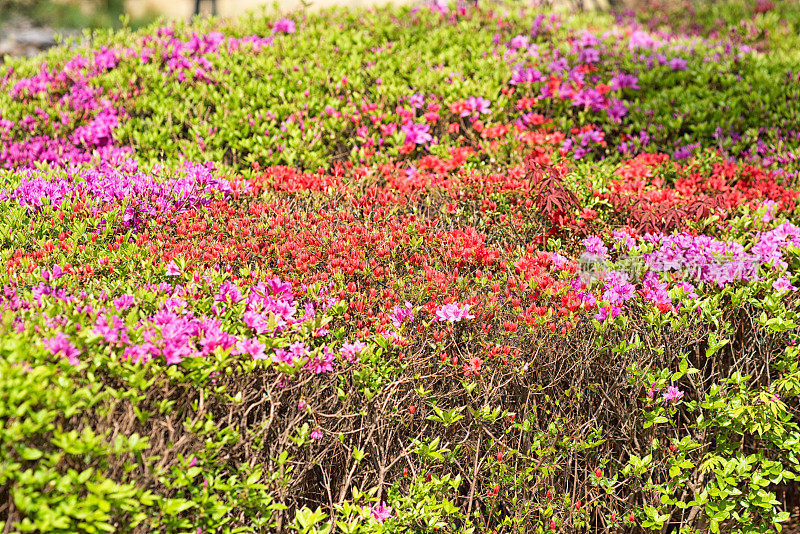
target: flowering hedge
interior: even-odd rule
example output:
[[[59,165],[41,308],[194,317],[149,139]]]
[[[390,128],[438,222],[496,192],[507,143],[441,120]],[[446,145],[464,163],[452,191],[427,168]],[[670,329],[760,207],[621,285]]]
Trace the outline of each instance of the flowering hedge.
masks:
[[[6,532],[497,532],[592,531],[773,532],[800,501],[798,323],[800,232],[798,225],[798,54],[763,36],[721,35],[706,27],[664,29],[643,17],[544,12],[516,5],[433,4],[411,7],[275,16],[266,12],[231,21],[201,21],[93,36],[91,43],[0,66],[0,307],[0,522]],[[761,4],[750,23],[773,30],[784,6]]]

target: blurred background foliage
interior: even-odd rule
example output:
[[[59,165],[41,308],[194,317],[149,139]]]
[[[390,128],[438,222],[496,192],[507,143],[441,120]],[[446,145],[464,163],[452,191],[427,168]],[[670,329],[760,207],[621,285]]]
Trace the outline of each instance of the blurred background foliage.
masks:
[[[684,30],[688,33],[718,34],[748,30],[743,23],[776,22],[796,33],[800,30],[800,0],[530,0],[524,3],[571,11],[590,10],[602,10],[637,18],[641,22],[674,30]],[[160,15],[186,11],[187,19],[195,10],[197,0],[1,0],[0,5],[0,24],[16,16],[27,18],[38,24],[59,28],[76,28],[120,27],[122,15],[134,15],[129,24],[136,26],[152,21]],[[304,4],[313,6],[331,4],[328,0],[312,0],[306,3],[299,0],[224,0],[223,13],[238,13],[259,4],[276,6],[283,10],[302,8]],[[480,2],[500,5],[519,3],[500,0],[479,0]],[[339,5],[364,5],[363,1],[349,0],[338,0]],[[413,2],[415,0],[392,0],[394,4]],[[372,0],[380,5],[388,0]],[[210,1],[201,0],[201,4],[210,4]]]
[[[127,8],[125,0],[1,0],[0,5],[0,25],[25,19],[35,26],[44,26],[62,29],[103,28],[118,28],[124,25],[122,17],[126,14]],[[145,25],[156,18],[156,13],[151,13],[145,16],[140,16],[129,20],[129,25],[136,27]]]

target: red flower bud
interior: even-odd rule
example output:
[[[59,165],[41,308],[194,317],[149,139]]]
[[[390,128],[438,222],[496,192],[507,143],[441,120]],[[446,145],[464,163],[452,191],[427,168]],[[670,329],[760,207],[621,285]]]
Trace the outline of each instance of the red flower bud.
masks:
[[[599,467],[597,468],[596,468],[594,472],[597,478],[601,478],[603,474],[601,469]]]
[[[550,530],[555,531],[557,527],[556,521],[553,519],[551,519],[550,524]]]
[[[552,494],[550,489],[548,489],[546,493],[546,500],[549,501],[552,499]]]
[[[498,462],[502,462],[504,457],[504,454],[502,450],[498,450],[496,455],[497,459]]]
[[[670,451],[673,453],[675,453],[677,449],[677,446],[675,444],[671,444],[669,447]]]
[[[402,471],[404,477],[408,476],[408,470],[405,466]]]
[[[411,405],[410,407],[409,405],[409,411],[412,416],[414,415],[416,408],[416,406],[415,405]]]
[[[610,519],[611,522],[614,523],[616,522],[617,516],[616,517],[616,512],[612,512]]]

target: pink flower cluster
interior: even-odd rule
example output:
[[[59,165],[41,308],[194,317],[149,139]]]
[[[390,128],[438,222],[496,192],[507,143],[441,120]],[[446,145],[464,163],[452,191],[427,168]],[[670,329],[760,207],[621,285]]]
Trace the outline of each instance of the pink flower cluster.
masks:
[[[393,324],[396,328],[400,328],[401,324],[407,321],[413,321],[414,316],[412,303],[406,302],[403,307],[398,306],[394,306],[389,316]]]
[[[474,319],[474,315],[469,313],[470,305],[468,304],[461,306],[457,303],[449,303],[441,306],[435,313],[437,320],[444,322],[444,321],[452,323],[467,319]]]

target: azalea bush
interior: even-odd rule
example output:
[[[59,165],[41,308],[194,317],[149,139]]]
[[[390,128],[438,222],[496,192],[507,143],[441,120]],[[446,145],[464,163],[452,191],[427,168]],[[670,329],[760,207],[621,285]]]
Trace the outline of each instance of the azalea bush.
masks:
[[[409,7],[278,15],[265,11],[233,21],[208,20],[96,35],[87,44],[0,67],[0,306],[0,523],[10,532],[606,532],[773,532],[800,501],[798,325],[800,234],[798,225],[798,53],[699,29],[647,27],[644,18],[551,12],[522,6],[435,3]]]

